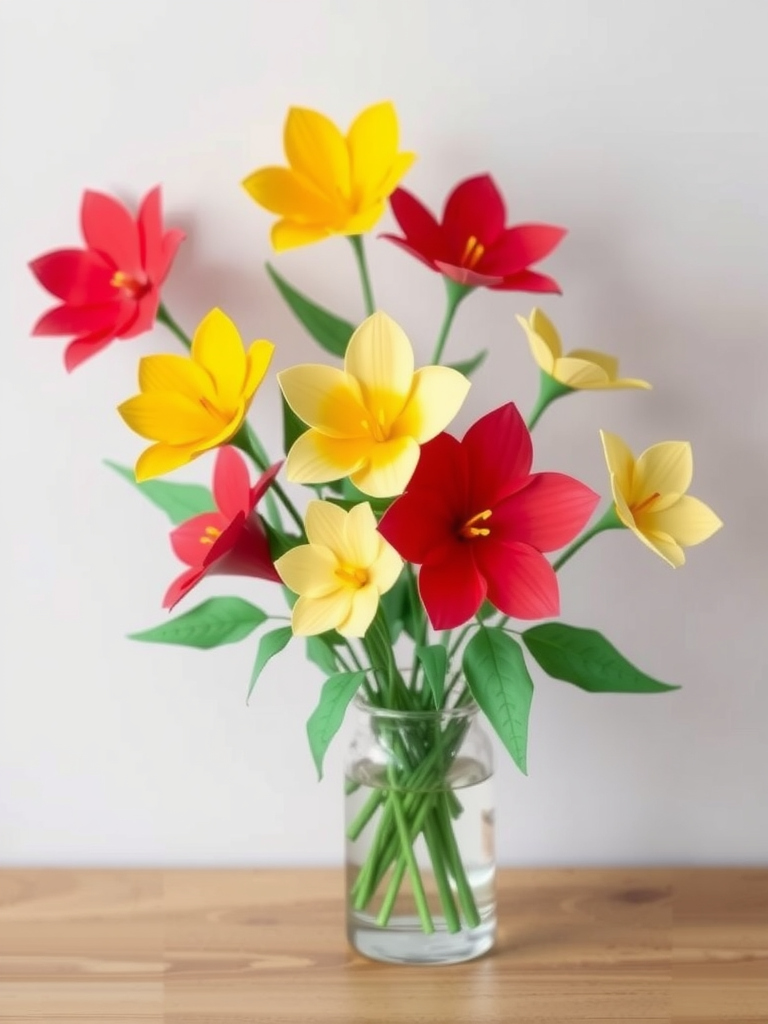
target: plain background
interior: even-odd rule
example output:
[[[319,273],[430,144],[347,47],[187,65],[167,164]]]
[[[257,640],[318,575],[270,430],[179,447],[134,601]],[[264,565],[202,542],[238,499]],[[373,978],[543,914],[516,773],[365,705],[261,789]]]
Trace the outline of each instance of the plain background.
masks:
[[[166,518],[100,462],[107,457],[131,464],[143,446],[113,411],[134,390],[139,355],[177,349],[165,329],[110,349],[67,378],[59,339],[30,339],[30,326],[50,301],[27,270],[25,261],[48,249],[78,244],[78,208],[85,186],[115,193],[131,203],[162,181],[168,222],[190,233],[164,292],[167,303],[188,330],[214,304],[233,315],[247,338],[268,337],[278,343],[275,368],[323,358],[278,299],[264,272],[271,217],[251,203],[238,183],[254,167],[282,162],[281,126],[289,104],[317,107],[343,125],[370,102],[389,97],[398,105],[403,146],[421,155],[406,184],[435,208],[463,176],[490,169],[507,196],[511,222],[542,220],[568,226],[571,234],[547,265],[566,293],[543,301],[570,347],[597,347],[619,355],[624,372],[652,380],[654,391],[573,396],[551,408],[536,431],[536,468],[568,471],[607,493],[598,428],[622,434],[637,451],[661,439],[691,439],[696,463],[692,492],[715,507],[727,526],[674,572],[626,532],[595,540],[561,575],[563,618],[600,629],[648,672],[684,687],[674,694],[650,697],[593,696],[539,676],[531,720],[528,779],[500,756],[498,774],[499,859],[511,864],[768,863],[766,776],[768,681],[765,671],[768,387],[768,5],[756,0],[484,0],[316,0],[219,2],[4,0],[0,6],[0,288],[2,292],[2,641],[0,645],[0,861],[4,864],[266,864],[340,861],[343,855],[340,790],[344,737],[331,749],[324,783],[316,782],[303,731],[323,679],[295,646],[264,675],[248,708],[244,698],[258,638],[211,652],[131,643],[124,634],[162,622],[161,594],[179,568],[168,546]],[[538,376],[513,314],[530,312],[533,297],[477,292],[459,312],[448,355],[459,359],[488,344],[493,352],[456,424],[458,429],[511,398],[529,410]],[[442,312],[442,282],[394,247],[372,238],[369,247],[378,303],[406,327],[422,360],[430,354]],[[363,312],[349,244],[338,239],[275,258],[291,282],[352,320]],[[276,385],[272,377],[253,404],[252,421],[277,456],[280,436]],[[239,580],[205,584],[196,594],[236,593],[278,611],[280,597],[266,585]],[[212,460],[202,459],[176,478],[208,482]]]

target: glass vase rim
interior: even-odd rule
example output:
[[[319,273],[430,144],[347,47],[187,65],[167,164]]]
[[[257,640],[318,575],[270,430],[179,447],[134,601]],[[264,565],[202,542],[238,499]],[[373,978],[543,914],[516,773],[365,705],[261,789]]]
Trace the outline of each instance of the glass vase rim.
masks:
[[[358,692],[353,699],[353,705],[359,711],[368,715],[373,718],[379,718],[409,722],[421,722],[439,719],[450,718],[457,721],[473,719],[480,709],[477,703],[473,700],[460,706],[452,705],[445,708],[430,707],[425,709],[407,710],[377,706],[371,703],[364,694]]]

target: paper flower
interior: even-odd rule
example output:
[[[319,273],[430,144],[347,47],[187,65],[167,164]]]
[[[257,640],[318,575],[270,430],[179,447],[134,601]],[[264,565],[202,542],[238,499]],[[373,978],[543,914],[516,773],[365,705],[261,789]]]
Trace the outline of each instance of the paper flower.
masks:
[[[348,512],[327,501],[311,501],[306,509],[305,526],[309,543],[293,548],[277,560],[275,567],[286,586],[300,595],[293,608],[292,619],[293,632],[298,635],[312,635],[335,629],[345,636],[363,637],[377,611],[380,596],[393,586],[402,569],[402,560],[377,531],[376,519],[368,502],[356,505]]]
[[[576,349],[563,356],[560,337],[554,325],[539,308],[534,308],[528,320],[518,314],[517,321],[526,333],[532,354],[540,369],[566,388],[580,390],[635,388],[650,389],[651,385],[644,380],[618,377],[618,360],[612,356],[586,349]]]
[[[235,435],[243,423],[252,400],[268,368],[275,347],[269,341],[254,341],[246,352],[234,323],[219,309],[213,309],[201,321],[194,335],[190,355],[153,355],[142,358],[139,363],[139,384],[141,393],[120,405],[118,411],[130,428],[143,437],[156,442],[142,453],[136,465],[136,479],[141,481],[163,474],[180,467],[208,450],[224,444]]]
[[[419,592],[434,629],[451,629],[473,618],[486,598],[503,613],[524,620],[559,614],[559,591],[554,571],[541,552],[554,551],[571,541],[590,518],[599,496],[577,480],[559,473],[531,473],[532,453],[531,437],[516,407],[511,402],[482,417],[469,429],[461,442],[444,432],[422,448],[419,463],[405,493],[393,503],[381,520],[379,530],[404,559],[420,565]]]
[[[615,435],[600,431],[617,514],[622,523],[636,534],[639,539],[673,567],[680,567],[686,562],[683,548],[701,543],[715,533],[723,524],[716,514],[703,502],[686,494],[691,482],[693,470],[691,446],[686,442],[664,442],[651,446],[636,459],[624,441]]]
[[[138,217],[134,218],[122,204],[110,196],[90,191],[84,193],[81,209],[81,227],[86,246],[82,249],[63,249],[47,253],[30,262],[30,268],[42,285],[62,302],[45,313],[35,324],[32,334],[43,336],[75,336],[65,351],[65,367],[71,371],[117,338],[128,339],[150,330],[154,323],[160,300],[160,287],[164,282],[184,233],[177,229],[163,230],[160,187],[150,191],[140,205]]]
[[[164,598],[163,607],[172,608],[206,575],[218,574],[250,576],[275,581],[280,579],[274,567],[264,526],[255,509],[281,467],[282,461],[272,465],[251,488],[247,464],[235,448],[228,446],[219,449],[214,468],[212,492],[218,511],[200,514],[185,522],[171,532],[171,543],[176,556],[189,567],[171,584]]]
[[[311,428],[299,437],[288,454],[287,479],[303,483],[322,483],[348,476],[362,492],[383,498],[401,493],[418,462],[419,446],[443,430],[460,409],[471,384],[454,369],[429,365],[414,372],[414,353],[408,338],[398,324],[381,311],[364,320],[354,333],[346,350],[344,370],[322,365],[301,365],[278,373],[278,381],[289,406]]]
[[[271,239],[274,249],[279,251],[316,242],[334,234],[353,235],[369,232],[383,214],[386,200],[415,160],[415,153],[398,152],[398,123],[393,103],[383,102],[368,107],[357,116],[345,137],[333,122],[320,113],[305,108],[290,108],[284,127],[284,149],[290,167],[265,167],[254,172],[242,182],[246,190],[257,203],[281,218],[272,227]]]
[[[560,292],[560,287],[554,279],[533,271],[530,267],[550,254],[566,234],[565,229],[543,224],[529,224],[507,227],[504,200],[490,175],[485,174],[462,181],[447,197],[440,224],[419,199],[400,187],[391,195],[390,206],[404,236],[382,235],[451,280],[468,287],[481,286],[499,290],[513,290],[533,292]]]

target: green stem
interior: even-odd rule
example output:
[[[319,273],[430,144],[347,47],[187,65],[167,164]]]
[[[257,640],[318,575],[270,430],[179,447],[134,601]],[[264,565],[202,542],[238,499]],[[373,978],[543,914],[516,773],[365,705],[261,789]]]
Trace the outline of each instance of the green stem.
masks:
[[[450,865],[452,874],[458,890],[459,902],[468,925],[472,928],[478,927],[481,922],[471,887],[468,881],[454,832],[447,800],[448,794],[442,793],[443,799],[438,801],[437,814],[440,825],[443,845]]]
[[[161,303],[158,308],[156,316],[156,320],[168,328],[187,349],[191,349],[191,341],[187,335],[171,315],[164,303]]]
[[[368,317],[375,312],[375,305],[370,276],[364,244],[364,235],[351,235],[350,238],[355,255],[360,275],[363,292],[365,310]]]
[[[259,468],[263,471],[269,467],[269,457],[255,433],[246,420],[232,439],[230,443],[238,447],[251,457]],[[285,509],[297,525],[302,536],[304,535],[304,521],[293,503],[280,484],[275,479],[269,487],[279,498]]]
[[[451,329],[456,312],[462,300],[473,290],[469,287],[460,284],[444,276],[446,291],[446,307],[443,321],[431,360],[432,364],[439,364]]]
[[[553,564],[553,569],[557,571],[570,560],[573,555],[590,540],[598,534],[608,529],[623,528],[624,524],[620,520],[616,511],[615,505],[611,504],[600,519],[590,528],[585,531]]]
[[[548,406],[558,398],[575,390],[560,383],[542,369],[540,373],[540,381],[538,397],[526,425],[531,432]]]
[[[388,774],[391,788],[388,797],[392,805],[396,823],[402,854],[406,861],[411,882],[414,898],[424,934],[433,934],[435,930],[426,894],[413,847],[406,819],[403,810],[400,794],[395,787],[397,783],[393,766],[389,765]]]

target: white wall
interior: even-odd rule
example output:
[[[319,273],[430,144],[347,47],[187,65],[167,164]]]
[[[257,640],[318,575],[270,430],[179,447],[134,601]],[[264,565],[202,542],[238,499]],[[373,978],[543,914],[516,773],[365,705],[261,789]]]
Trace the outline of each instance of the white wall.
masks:
[[[436,206],[458,178],[488,168],[505,187],[513,220],[543,219],[570,226],[571,236],[548,265],[567,293],[544,301],[571,345],[601,347],[619,354],[627,372],[655,382],[654,392],[575,397],[554,407],[537,430],[537,467],[569,470],[606,493],[597,428],[616,430],[638,449],[657,440],[687,438],[695,445],[694,493],[714,505],[727,527],[675,573],[626,533],[596,540],[561,576],[565,620],[599,628],[646,670],[685,687],[660,697],[591,696],[541,678],[532,714],[528,780],[502,758],[499,774],[500,857],[509,864],[768,862],[766,611],[768,300],[768,5],[746,0],[484,0],[367,0],[220,0],[210,3],[8,0],[0,5],[0,289],[2,293],[2,605],[0,691],[0,863],[221,864],[336,862],[341,860],[340,743],[329,756],[327,780],[317,785],[303,733],[322,678],[296,651],[263,679],[248,709],[244,699],[256,641],[208,653],[128,642],[123,634],[161,621],[160,598],[177,565],[167,544],[166,519],[99,463],[104,456],[130,463],[142,447],[113,411],[133,391],[139,354],[175,349],[164,329],[106,352],[68,378],[61,365],[62,341],[29,338],[30,325],[48,302],[24,264],[46,249],[77,242],[77,208],[83,187],[113,190],[131,200],[161,180],[170,221],[190,232],[164,295],[179,319],[190,328],[214,303],[224,307],[249,335],[276,340],[278,368],[318,356],[264,277],[270,218],[247,198],[237,183],[253,167],[281,160],[281,125],[289,103],[314,106],[344,122],[369,101],[391,96],[400,112],[404,145],[421,153],[407,184]],[[450,350],[458,358],[491,341],[493,355],[457,425],[510,398],[529,408],[537,376],[512,314],[530,310],[531,297],[477,293],[460,311]],[[443,303],[441,282],[381,241],[370,247],[379,303],[405,325],[423,358],[430,353]],[[350,318],[362,313],[349,246],[337,240],[279,257],[279,267],[293,282]],[[253,421],[278,452],[277,394],[273,379],[259,395]],[[275,598],[261,583],[220,583],[206,593],[231,591],[267,604]],[[177,478],[207,481],[211,462],[205,459]]]

